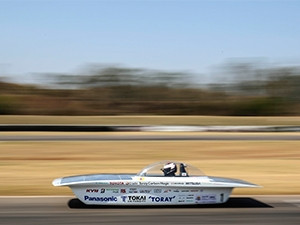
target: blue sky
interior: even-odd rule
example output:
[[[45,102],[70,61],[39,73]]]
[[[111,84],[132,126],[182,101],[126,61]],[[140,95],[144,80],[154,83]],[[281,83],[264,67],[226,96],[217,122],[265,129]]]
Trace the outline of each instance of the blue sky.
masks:
[[[6,1],[0,0],[0,75],[17,75],[23,79],[30,79],[30,73],[60,72],[65,73],[72,73],[91,63],[116,64],[132,67],[178,71],[187,71],[202,74],[231,59],[261,59],[271,63],[300,62],[300,1],[245,0],[181,1],[162,1],[156,0],[140,1],[118,0],[120,1],[72,0],[42,1],[14,0]]]

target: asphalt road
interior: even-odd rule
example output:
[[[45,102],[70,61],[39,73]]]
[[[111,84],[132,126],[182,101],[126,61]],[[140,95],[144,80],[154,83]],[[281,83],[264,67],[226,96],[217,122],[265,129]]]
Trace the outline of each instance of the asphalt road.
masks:
[[[254,224],[272,225],[283,224],[287,225],[291,224],[298,225],[300,221],[300,196],[253,196],[251,197],[236,197],[230,198],[229,202],[222,206],[211,207],[207,206],[203,207],[175,207],[161,208],[145,207],[141,208],[101,207],[92,208],[78,207],[72,207],[71,202],[76,200],[69,201],[73,197],[0,197],[0,224],[7,225],[14,225],[18,224],[27,225],[31,225],[35,224],[42,225],[59,224],[63,225],[70,224],[74,225],[79,224],[138,224],[142,225],[155,224],[171,225],[178,224]]]
[[[239,134],[208,134],[210,135],[195,134],[191,135],[187,134],[182,135],[178,134],[142,134],[138,135],[134,134],[120,134],[108,135],[106,134],[102,135],[100,134],[96,135],[90,134],[86,135],[82,134],[82,135],[74,133],[74,135],[70,134],[67,135],[63,134],[59,135],[55,134],[51,135],[50,134],[28,135],[20,135],[16,134],[12,135],[0,135],[0,141],[177,141],[181,141],[185,140],[189,141],[198,140],[224,140],[222,141],[229,140],[227,141],[236,140],[268,140],[272,141],[277,140],[283,140],[298,141],[300,140],[300,136],[298,133],[286,134],[276,134],[278,133],[270,134],[247,134],[243,133]]]

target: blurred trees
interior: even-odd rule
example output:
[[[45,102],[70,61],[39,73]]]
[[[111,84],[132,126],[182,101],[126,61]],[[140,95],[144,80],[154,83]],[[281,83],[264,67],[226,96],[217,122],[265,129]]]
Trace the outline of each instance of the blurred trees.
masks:
[[[52,88],[37,86],[21,85],[0,81],[0,114],[36,114],[59,115],[106,115],[129,114],[158,114],[181,115],[232,115],[239,116],[294,115],[299,115],[300,103],[300,69],[296,67],[267,67],[258,63],[227,63],[220,72],[223,76],[214,84],[198,87],[191,74],[184,72],[171,72],[114,66],[99,66],[95,65],[78,74],[45,74],[46,79],[52,81]]]

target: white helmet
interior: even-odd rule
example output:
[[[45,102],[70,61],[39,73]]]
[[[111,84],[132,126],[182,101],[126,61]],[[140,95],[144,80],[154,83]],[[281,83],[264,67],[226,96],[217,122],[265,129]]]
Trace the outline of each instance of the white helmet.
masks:
[[[177,171],[177,167],[175,163],[173,162],[168,162],[170,163],[165,164],[162,170],[163,171],[165,176],[175,176],[175,174]]]

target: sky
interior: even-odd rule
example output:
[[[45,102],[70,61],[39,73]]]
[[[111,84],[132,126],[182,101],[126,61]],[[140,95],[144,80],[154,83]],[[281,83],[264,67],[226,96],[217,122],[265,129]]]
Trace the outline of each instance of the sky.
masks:
[[[151,0],[112,0],[108,1],[84,0],[38,0],[34,1],[24,0],[0,0],[0,76],[4,75],[21,79],[25,82],[32,80],[33,74],[46,73],[75,73],[90,64],[114,64],[131,67],[173,71],[186,71],[198,74],[205,74],[213,68],[229,60],[242,59],[250,60],[257,59],[272,63],[300,63],[300,1],[292,0],[203,0]]]

